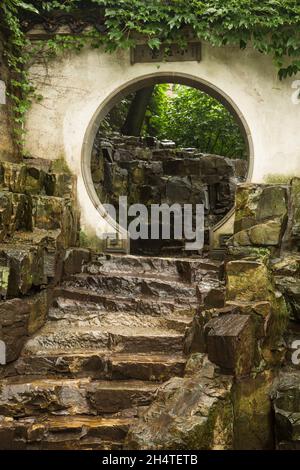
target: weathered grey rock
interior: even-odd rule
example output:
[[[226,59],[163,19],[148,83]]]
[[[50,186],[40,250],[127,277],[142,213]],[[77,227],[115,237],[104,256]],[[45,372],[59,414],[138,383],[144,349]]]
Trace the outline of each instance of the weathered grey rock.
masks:
[[[105,162],[104,167],[104,176],[103,183],[105,190],[109,193],[113,195],[113,199],[118,203],[118,197],[126,195],[128,191],[128,171],[124,168],[119,168],[115,163],[111,163]]]
[[[296,253],[290,253],[282,258],[274,260],[271,265],[276,286],[279,291],[283,293],[286,301],[290,308],[291,317],[298,322],[300,319],[300,256]]]
[[[272,262],[271,267],[275,277],[280,276],[285,277],[283,276],[292,277],[300,277],[300,255],[296,253],[290,253],[281,258],[273,259]]]
[[[54,230],[60,230],[61,233],[59,242],[64,249],[70,246],[76,246],[78,241],[79,223],[78,211],[73,206],[71,200],[56,197],[44,196],[33,196],[33,222],[34,228],[53,231]]]
[[[44,274],[44,250],[40,247],[16,245],[12,244],[0,244],[0,264],[8,268],[8,272],[6,296],[9,297],[14,297],[25,294],[30,290],[32,286],[39,286],[45,283],[46,281]]]
[[[32,222],[32,201],[30,196],[23,194],[10,193],[11,200],[12,206],[12,214],[10,228],[10,232],[11,234],[15,232],[20,230],[31,231],[33,227]]]
[[[263,372],[251,374],[249,377],[237,378],[234,384],[232,397],[234,412],[234,450],[269,450],[274,449],[274,440],[273,417],[270,394],[274,379],[274,371],[267,370]]]
[[[48,312],[51,296],[49,291],[45,289],[44,291],[22,299],[13,299],[0,302],[0,339],[3,340],[6,346],[6,362],[10,363],[18,358],[23,347],[28,338],[28,336],[34,334],[38,329],[42,327],[46,320]]]
[[[16,360],[18,358],[27,338],[27,328],[29,312],[29,307],[24,300],[18,299],[14,299],[0,302],[0,323],[1,327],[0,332],[0,339],[6,344],[6,363]]]
[[[235,221],[233,243],[237,245],[272,246],[280,246],[287,222],[287,191],[286,187],[277,185],[258,185],[247,183],[243,183],[237,188],[236,197],[236,204]]]
[[[51,305],[52,301],[52,289],[45,289],[40,292],[31,296],[26,298],[25,302],[29,307],[29,314],[27,328],[29,337],[34,334],[45,324],[47,318],[49,309]]]
[[[51,230],[60,229],[62,225],[63,221],[64,209],[64,201],[59,198],[44,196],[37,196],[33,198],[33,210],[34,226],[39,229]]]
[[[203,297],[204,303],[204,307],[208,309],[213,308],[221,308],[225,306],[225,288],[222,286],[218,287],[213,287],[210,289],[208,291]]]
[[[180,203],[187,203],[190,201],[191,187],[190,181],[186,178],[173,177],[168,180],[166,186],[166,195],[167,201],[170,205],[177,202],[180,201]]]
[[[31,194],[42,194],[45,188],[45,185],[46,175],[44,171],[40,169],[35,166],[31,166],[27,164],[26,167],[25,190],[24,192]]]
[[[236,313],[243,315],[251,316],[255,329],[255,336],[257,340],[264,338],[270,334],[270,329],[272,328],[273,316],[272,306],[271,302],[267,301],[240,302],[234,301],[227,301],[226,306],[232,309]]]
[[[291,313],[294,320],[300,321],[300,278],[287,276],[276,276],[275,279],[276,286],[283,294],[287,302],[291,308]]]
[[[0,241],[4,241],[7,236],[11,235],[18,230],[32,230],[32,202],[30,197],[24,194],[8,192],[2,192],[0,195]]]
[[[12,201],[8,193],[2,192],[0,194],[0,241],[2,242],[10,231],[11,220],[12,214]]]
[[[9,191],[16,193],[25,193],[26,189],[26,166],[23,164],[18,164],[7,162],[1,162],[0,179],[0,185]]]
[[[46,188],[46,194],[50,196],[60,197],[67,198],[71,198],[75,199],[76,189],[76,178],[72,175],[66,172],[60,173],[56,173],[48,175],[48,188]],[[54,188],[50,189],[50,184],[53,180],[53,187]]]
[[[285,450],[300,450],[300,376],[299,371],[287,371],[289,370],[280,372],[279,379],[272,392],[271,396],[275,415],[276,435],[276,444],[278,449]]]
[[[219,316],[219,311],[214,309],[206,310],[198,309],[194,317],[191,326],[187,330],[185,334],[184,345],[184,350],[185,354],[198,353],[196,352],[203,353],[207,352],[207,338],[205,332],[205,327],[208,322],[214,317]]]
[[[265,338],[260,345],[261,354],[265,362],[272,366],[280,364],[283,358],[282,341],[282,336],[287,327],[289,314],[286,302],[281,292],[277,290],[274,281],[271,271],[266,263],[266,259],[263,258],[255,260],[248,259],[232,261],[226,264],[226,270],[227,281],[226,288],[226,299],[229,304],[237,306],[242,314],[250,314],[254,323],[257,338]]]
[[[128,449],[181,450],[189,449],[202,450],[232,449],[233,433],[232,423],[233,419],[232,405],[230,398],[232,381],[230,377],[217,374],[213,365],[205,359],[201,368],[201,361],[196,362],[200,368],[193,375],[190,370],[188,377],[171,379],[158,389],[156,398],[147,410],[130,429],[124,446]]]
[[[261,300],[266,301],[270,300],[273,290],[273,288],[270,274],[266,265],[262,261],[242,260],[237,261],[231,261],[226,264],[226,299],[229,300],[245,301],[245,302]]]
[[[68,275],[82,272],[82,269],[84,264],[89,262],[91,254],[89,250],[81,248],[71,248],[66,251],[66,252],[64,260],[64,274]]]
[[[251,316],[235,314],[220,315],[216,318],[214,318],[207,323],[205,327],[205,332],[207,336],[207,345],[208,357],[211,361],[220,366],[222,370],[237,376],[242,376],[248,374],[251,370],[254,364],[255,352],[255,331]]]

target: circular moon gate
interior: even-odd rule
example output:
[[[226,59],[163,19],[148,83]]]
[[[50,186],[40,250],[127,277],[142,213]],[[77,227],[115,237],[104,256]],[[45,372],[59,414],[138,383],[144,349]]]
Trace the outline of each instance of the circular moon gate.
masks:
[[[145,87],[163,83],[169,83],[180,84],[198,89],[216,99],[225,106],[235,119],[246,142],[248,158],[248,169],[246,180],[251,180],[253,169],[253,161],[254,157],[253,144],[250,129],[243,115],[233,100],[220,89],[204,80],[182,73],[167,73],[157,73],[138,78],[129,82],[106,98],[100,105],[94,115],[85,133],[82,151],[81,167],[84,184],[87,192],[100,217],[111,227],[111,231],[116,233],[116,237],[124,240],[123,249],[129,251],[129,246],[128,233],[111,218],[103,206],[95,190],[91,172],[91,156],[94,141],[100,125],[102,121],[114,106],[120,102],[124,97]],[[233,218],[234,208],[232,208],[220,222],[213,228],[212,233],[211,245],[218,244],[216,237],[220,230],[227,225],[229,220]]]

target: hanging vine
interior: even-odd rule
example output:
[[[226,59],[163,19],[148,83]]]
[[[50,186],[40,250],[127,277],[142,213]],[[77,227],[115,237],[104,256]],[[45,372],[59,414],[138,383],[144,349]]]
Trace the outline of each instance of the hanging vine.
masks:
[[[204,0],[125,0],[64,0],[36,1],[2,0],[0,7],[0,26],[5,37],[6,57],[12,76],[9,92],[13,104],[14,120],[20,135],[24,126],[24,117],[34,97],[34,88],[30,82],[27,70],[34,56],[42,51],[50,59],[66,50],[80,51],[87,44],[93,48],[104,47],[107,52],[112,52],[119,48],[128,48],[135,45],[137,38],[142,36],[152,49],[158,48],[176,42],[185,45],[187,28],[197,38],[215,46],[236,45],[243,49],[250,45],[258,51],[271,56],[278,71],[280,80],[300,72],[300,7],[299,0]],[[57,10],[68,12],[82,8],[99,8],[104,15],[106,30],[105,35],[95,28],[79,35],[61,36],[57,35],[46,41],[31,44],[22,31],[21,20],[25,12],[35,15],[45,15]]]

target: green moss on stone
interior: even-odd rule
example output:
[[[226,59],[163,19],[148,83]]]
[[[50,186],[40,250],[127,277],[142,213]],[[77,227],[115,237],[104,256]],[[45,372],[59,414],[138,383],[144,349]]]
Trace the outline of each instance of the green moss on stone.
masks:
[[[269,174],[264,178],[264,182],[267,184],[289,184],[294,175],[275,174]]]
[[[64,173],[71,174],[71,173],[64,157],[60,157],[60,158],[53,161],[51,166],[51,170],[55,173]]]

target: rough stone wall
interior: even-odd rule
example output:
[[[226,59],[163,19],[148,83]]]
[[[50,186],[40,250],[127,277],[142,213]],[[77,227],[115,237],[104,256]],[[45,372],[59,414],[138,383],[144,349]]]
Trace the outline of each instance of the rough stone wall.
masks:
[[[176,149],[174,142],[160,142],[153,138],[141,138],[120,136],[116,133],[105,138],[99,134],[95,142],[92,157],[91,169],[95,188],[101,202],[113,204],[118,209],[118,196],[128,196],[128,204],[143,204],[148,207],[152,204],[179,204],[182,208],[183,204],[203,204],[205,209],[206,242],[209,238],[209,229],[222,219],[234,205],[234,196],[237,183],[244,180],[247,170],[247,162],[240,160],[232,160],[216,155],[201,154],[198,149]],[[133,250],[140,249],[135,244],[131,246]]]
[[[28,160],[20,165],[2,161],[0,165],[0,297],[0,341],[6,346],[6,364],[17,359],[28,336],[32,335],[45,323],[49,306],[51,302],[52,288],[60,279],[64,254],[67,247],[78,245],[79,219],[75,203],[75,178],[66,173],[54,170],[46,160]]]
[[[235,231],[229,251],[230,261],[226,264],[227,286],[226,295],[227,303],[252,317],[255,325],[255,336],[257,349],[256,360],[256,374],[237,381],[235,389],[235,419],[238,439],[236,443],[238,448],[248,439],[256,447],[259,442],[267,447],[273,442],[277,449],[300,449],[300,442],[297,424],[300,409],[299,394],[300,374],[297,348],[300,344],[299,303],[300,284],[299,231],[299,178],[294,178],[289,185],[242,185],[237,189],[236,204]],[[273,416],[275,416],[275,426],[273,426]]]
[[[0,34],[0,161],[6,160],[11,161],[15,159],[15,151],[12,138],[12,133],[10,117],[9,106],[9,101],[6,95],[6,89],[9,78],[9,74],[8,69],[5,63],[3,52],[4,52],[4,48],[2,36]]]

